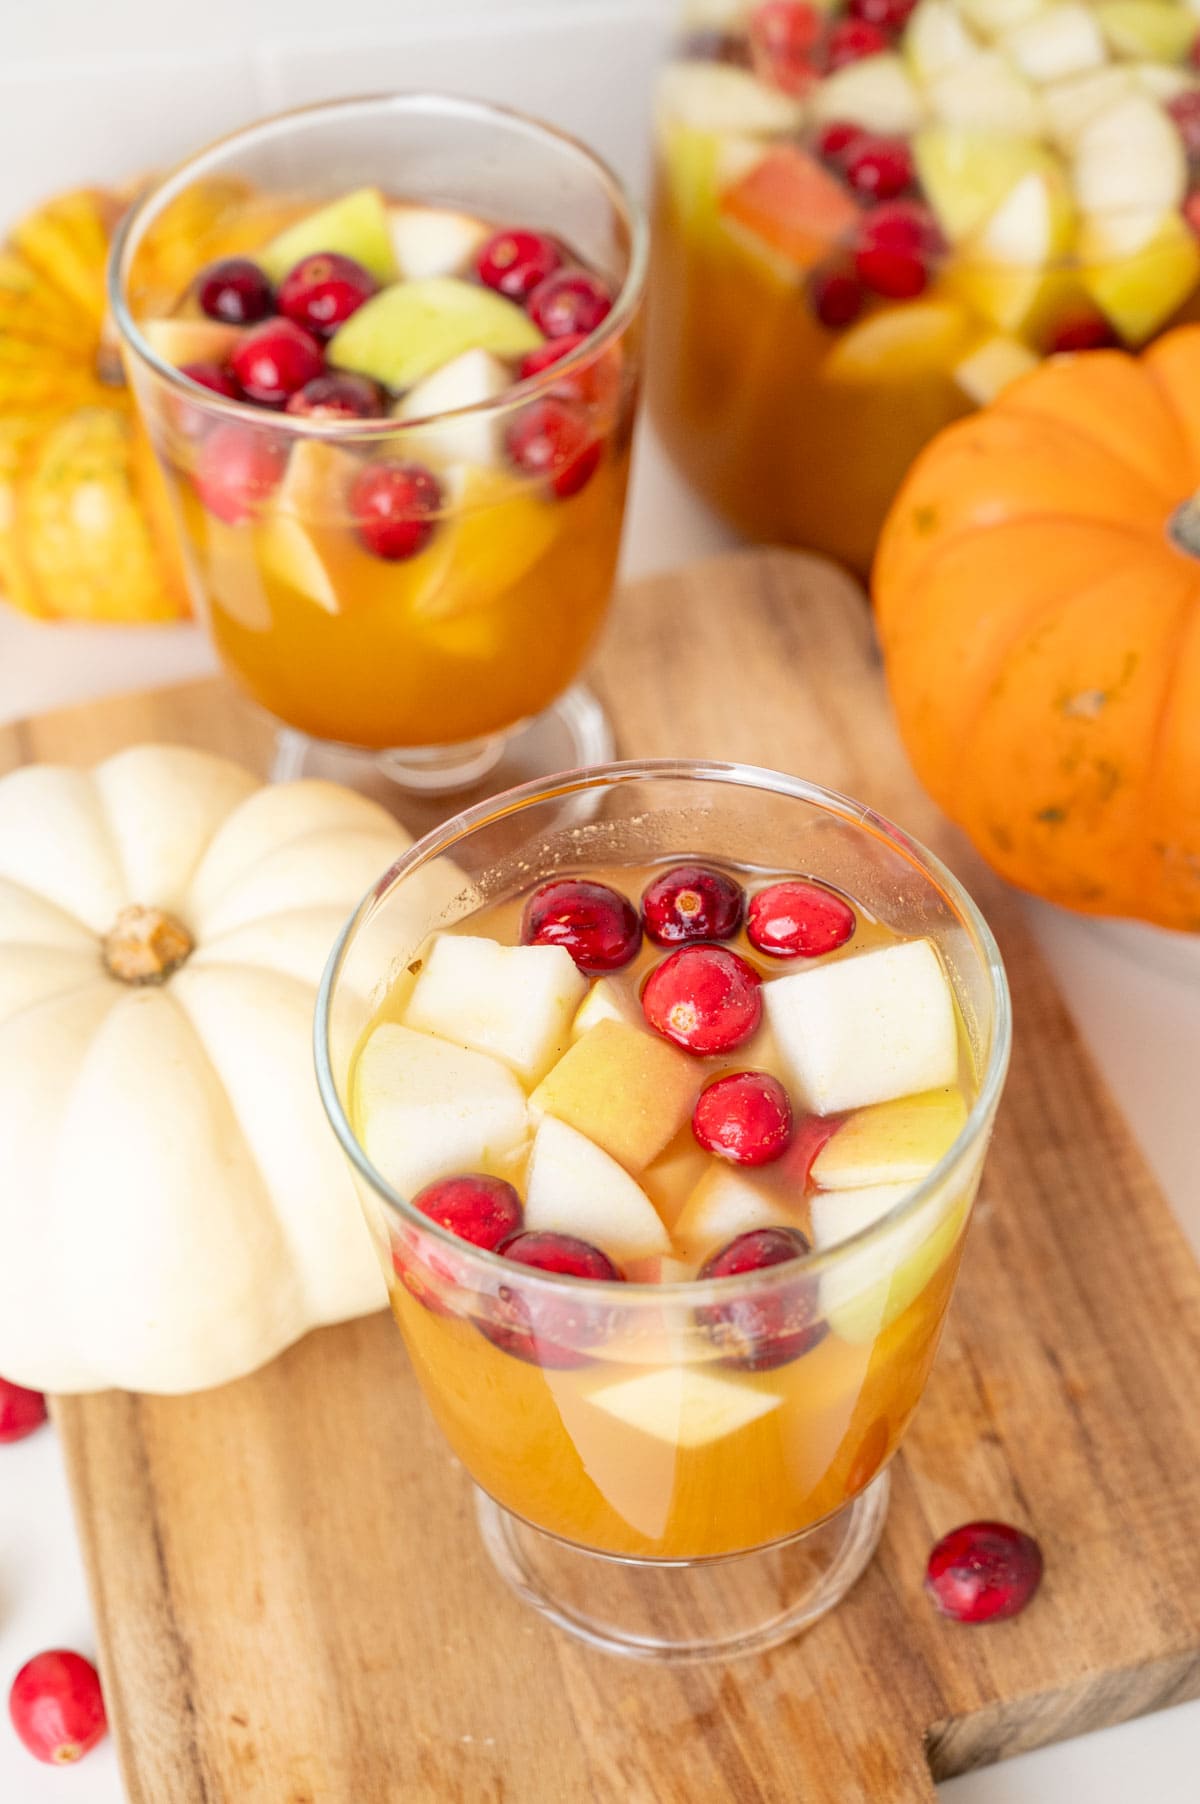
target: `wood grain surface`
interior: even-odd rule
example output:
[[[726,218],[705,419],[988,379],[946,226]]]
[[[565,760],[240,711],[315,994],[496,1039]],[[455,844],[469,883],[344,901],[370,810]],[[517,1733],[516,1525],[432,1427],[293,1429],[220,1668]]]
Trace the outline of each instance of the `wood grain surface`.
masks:
[[[805,1637],[767,1655],[722,1667],[645,1669],[590,1652],[541,1624],[495,1578],[477,1541],[467,1481],[432,1426],[387,1317],[314,1334],[258,1375],[217,1392],[171,1401],[109,1394],[57,1404],[100,1630],[105,1685],[133,1804],[685,1804],[724,1799],[769,1804],[903,1804],[931,1798],[935,1778],[1200,1694],[1200,1276],[1113,1103],[1093,1072],[1011,895],[983,870],[917,789],[892,733],[860,594],[830,567],[790,554],[756,552],[631,587],[622,597],[595,676],[626,754],[732,757],[785,767],[859,795],[938,848],[981,900],[1009,961],[1018,1025],[1012,1074],[953,1313],[927,1399],[894,1469],[893,1505],[880,1556],[846,1603]],[[221,684],[205,684],[95,705],[0,731],[0,763],[37,758],[87,762],[132,739],[156,737],[212,746],[264,767],[268,726]],[[920,1584],[931,1539],[974,1516],[1003,1516],[1034,1529],[1047,1554],[1044,1590],[1024,1618],[982,1630],[948,1626],[925,1603]]]

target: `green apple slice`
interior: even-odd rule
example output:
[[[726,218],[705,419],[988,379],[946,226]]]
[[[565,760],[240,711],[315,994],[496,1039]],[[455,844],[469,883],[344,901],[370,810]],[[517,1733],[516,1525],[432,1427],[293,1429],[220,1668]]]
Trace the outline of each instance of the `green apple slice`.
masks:
[[[919,85],[923,87],[971,58],[981,47],[964,20],[962,8],[952,0],[923,0],[913,14],[904,39],[904,50],[911,70]]]
[[[887,52],[867,57],[839,68],[815,90],[812,100],[812,115],[815,123],[846,122],[880,133],[908,135],[920,124],[923,111],[920,94],[904,61],[898,54]]]
[[[1172,64],[1181,61],[1191,47],[1197,32],[1197,16],[1190,6],[1165,4],[1163,0],[1104,0],[1095,9],[1097,23],[1112,47],[1120,55],[1153,63]]]
[[[397,273],[385,203],[378,187],[365,187],[352,192],[306,216],[282,232],[259,253],[258,261],[272,282],[279,283],[301,259],[324,251],[352,257],[382,284],[396,280]]]
[[[741,133],[764,136],[797,132],[805,119],[804,101],[767,86],[747,70],[729,64],[710,61],[681,61],[669,64],[660,77],[655,96],[655,112],[658,126],[681,125],[710,134]]]
[[[1032,86],[999,51],[982,51],[936,79],[927,89],[927,97],[935,117],[947,123],[999,130],[1018,137],[1039,138],[1044,127],[1039,100]]]
[[[1038,367],[1039,359],[1021,339],[1000,333],[987,338],[954,368],[955,382],[973,403],[980,406],[987,405],[1014,381]]]
[[[1082,285],[1128,345],[1141,345],[1170,318],[1200,280],[1200,246],[1182,219],[1173,212],[1161,217],[1157,228],[1150,227],[1147,215],[1128,214],[1086,220],[1079,244]],[[1121,247],[1140,240],[1140,248],[1132,251]]]
[[[1082,211],[1089,214],[1168,211],[1178,207],[1187,186],[1187,163],[1182,141],[1172,121],[1149,95],[1134,92],[1126,94],[1087,124],[1076,139],[1072,178],[1075,196]]]
[[[947,239],[955,244],[975,230],[1027,174],[1046,166],[1047,154],[1035,140],[967,125],[934,124],[917,131],[911,143],[920,183]]]
[[[328,347],[328,360],[333,366],[366,374],[393,390],[404,390],[468,350],[481,349],[509,359],[521,356],[543,343],[541,332],[517,305],[490,289],[451,277],[438,277],[388,286],[358,309],[334,335]]]
[[[1085,73],[1103,66],[1107,60],[1105,40],[1092,10],[1077,0],[1064,0],[1006,33],[1002,44],[1024,76],[1039,86]]]

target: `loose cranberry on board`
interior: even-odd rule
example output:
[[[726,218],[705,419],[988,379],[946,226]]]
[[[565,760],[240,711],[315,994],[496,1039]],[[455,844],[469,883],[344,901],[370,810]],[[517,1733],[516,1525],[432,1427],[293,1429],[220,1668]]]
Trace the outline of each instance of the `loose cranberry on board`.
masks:
[[[46,1399],[40,1392],[26,1388],[0,1377],[0,1444],[8,1444],[26,1438],[47,1420]]]
[[[92,1663],[71,1650],[54,1649],[38,1653],[20,1669],[12,1683],[9,1698],[9,1712],[15,1731],[28,1752],[43,1763],[57,1765],[73,1764],[91,1750],[105,1735],[107,1721],[98,1673]]]
[[[929,1556],[925,1588],[940,1613],[957,1622],[975,1625],[1014,1617],[1027,1607],[1040,1585],[1044,1567],[1041,1549],[1032,1536],[1010,1525],[992,1521],[976,1521],[959,1526],[940,1539]]]

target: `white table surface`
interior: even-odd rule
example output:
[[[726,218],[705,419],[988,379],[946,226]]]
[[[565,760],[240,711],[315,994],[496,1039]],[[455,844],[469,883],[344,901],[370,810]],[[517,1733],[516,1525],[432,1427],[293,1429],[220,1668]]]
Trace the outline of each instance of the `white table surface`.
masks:
[[[1200,1181],[1196,1171],[1191,1074],[1200,1068],[1200,965],[1136,930],[1112,932],[1031,904],[1032,923],[1094,1052],[1194,1244],[1200,1252]],[[95,1640],[54,1432],[45,1429],[16,1447],[0,1451],[0,1686],[31,1653],[49,1644],[91,1649]],[[946,1804],[1117,1804],[1145,1798],[1156,1804],[1196,1804],[1200,1794],[1200,1703],[1194,1703],[950,1782],[940,1789]],[[210,650],[194,628],[138,635],[64,632],[32,627],[3,612],[0,616],[0,720],[108,692],[186,679],[214,668]],[[627,575],[667,568],[734,542],[674,476],[648,434],[640,447],[623,562]],[[0,1718],[0,1804],[121,1804],[124,1794],[110,1741],[76,1770],[39,1768],[19,1747],[5,1717]],[[331,1797],[319,1804],[351,1804]]]

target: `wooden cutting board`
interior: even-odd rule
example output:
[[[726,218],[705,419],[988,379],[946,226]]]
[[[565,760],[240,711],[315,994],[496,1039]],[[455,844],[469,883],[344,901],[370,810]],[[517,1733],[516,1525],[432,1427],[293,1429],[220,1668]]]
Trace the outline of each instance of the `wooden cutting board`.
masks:
[[[133,1804],[686,1804],[723,1799],[772,1804],[903,1804],[932,1798],[933,1779],[1200,1694],[1200,1274],[1111,1101],[1093,1072],[1011,895],[983,869],[917,789],[892,733],[861,595],[830,567],[791,554],[754,552],[637,585],[623,595],[595,675],[625,754],[692,754],[781,765],[862,797],[936,847],[973,888],[997,931],[1012,975],[1017,1028],[1013,1071],[955,1306],[929,1394],[895,1469],[893,1504],[880,1556],[845,1605],[806,1636],[767,1655],[721,1667],[645,1669],[591,1652],[546,1627],[495,1578],[476,1538],[468,1484],[429,1420],[388,1317],[314,1334],[262,1373],[218,1392],[166,1401],[115,1394],[59,1402],[57,1409],[90,1574],[114,1728]],[[0,734],[0,764],[36,758],[88,762],[132,739],[157,737],[216,747],[265,768],[269,728],[224,686],[208,683],[44,717]],[[995,1515],[1033,1527],[1046,1552],[1047,1582],[1024,1618],[980,1630],[942,1623],[921,1595],[930,1541],[960,1520]]]

